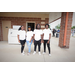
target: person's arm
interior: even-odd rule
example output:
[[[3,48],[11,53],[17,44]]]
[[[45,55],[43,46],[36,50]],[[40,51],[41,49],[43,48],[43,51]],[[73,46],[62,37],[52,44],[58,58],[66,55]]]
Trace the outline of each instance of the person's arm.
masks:
[[[25,31],[25,37],[27,37],[27,33]]]
[[[44,34],[43,32],[42,39],[43,44],[44,42],[43,40]]]
[[[34,44],[34,40],[35,34],[33,34],[33,42]]]
[[[49,39],[47,43],[49,43],[51,38],[51,32],[49,35]]]
[[[19,44],[20,43],[19,36],[18,34],[17,36]]]
[[[43,43],[43,34],[41,34],[41,43]]]
[[[41,32],[41,43],[43,43],[43,31],[41,30],[40,34]]]

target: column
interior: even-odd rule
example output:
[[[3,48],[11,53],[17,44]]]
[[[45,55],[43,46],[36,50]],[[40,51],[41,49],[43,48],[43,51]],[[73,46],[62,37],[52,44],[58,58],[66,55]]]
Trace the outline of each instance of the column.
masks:
[[[62,48],[69,48],[70,38],[71,32],[72,20],[73,12],[62,12],[61,19],[60,34],[59,39],[59,46]]]

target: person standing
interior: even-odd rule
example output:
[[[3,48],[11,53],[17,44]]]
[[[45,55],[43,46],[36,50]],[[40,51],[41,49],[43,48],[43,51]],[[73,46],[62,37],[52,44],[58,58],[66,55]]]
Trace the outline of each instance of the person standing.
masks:
[[[24,30],[24,26],[22,26],[17,30],[19,30],[18,33],[18,41],[21,45],[21,52],[23,56],[24,54],[24,48],[26,40],[26,31]]]
[[[58,28],[56,35],[57,39],[59,36],[60,30]]]
[[[72,31],[72,38],[74,35],[74,28]]]
[[[36,52],[36,48],[38,44],[38,49],[39,53],[38,51],[39,55],[41,55],[40,51],[40,47],[42,42],[42,32],[40,24],[37,24],[36,26],[36,30],[35,28],[33,35],[34,39],[34,51],[33,56]]]
[[[55,35],[55,29],[53,29],[52,33],[53,31],[53,38]]]
[[[51,56],[50,48],[50,44],[51,34],[51,30],[49,28],[49,24],[47,24],[46,23],[45,28],[43,31],[43,40],[44,46],[44,50],[43,54],[47,53],[46,52],[46,43],[49,51],[49,56]]]
[[[31,49],[31,45],[33,41],[33,31],[32,33],[31,28],[32,27],[28,26],[27,36],[26,40],[28,48],[28,55],[30,55]]]
[[[53,34],[54,37],[54,28],[52,32]]]

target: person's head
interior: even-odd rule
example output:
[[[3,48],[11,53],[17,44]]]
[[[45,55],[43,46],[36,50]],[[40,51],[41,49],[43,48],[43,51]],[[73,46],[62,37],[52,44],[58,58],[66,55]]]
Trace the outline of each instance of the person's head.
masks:
[[[24,30],[24,26],[22,26],[17,30]]]
[[[49,28],[49,24],[45,24],[45,28],[48,29]]]
[[[28,26],[28,31],[31,31],[31,26]]]
[[[41,29],[41,25],[39,24],[37,24],[36,27],[36,29]]]

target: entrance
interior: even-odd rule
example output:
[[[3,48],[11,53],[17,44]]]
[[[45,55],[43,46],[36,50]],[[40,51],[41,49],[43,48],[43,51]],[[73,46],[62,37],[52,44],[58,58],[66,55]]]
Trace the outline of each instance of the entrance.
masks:
[[[27,32],[28,30],[28,26],[31,26],[31,30],[34,31],[35,25],[35,23],[27,23]]]
[[[11,21],[2,21],[2,25],[3,35],[3,41],[8,41],[8,31],[10,27],[11,29]]]

